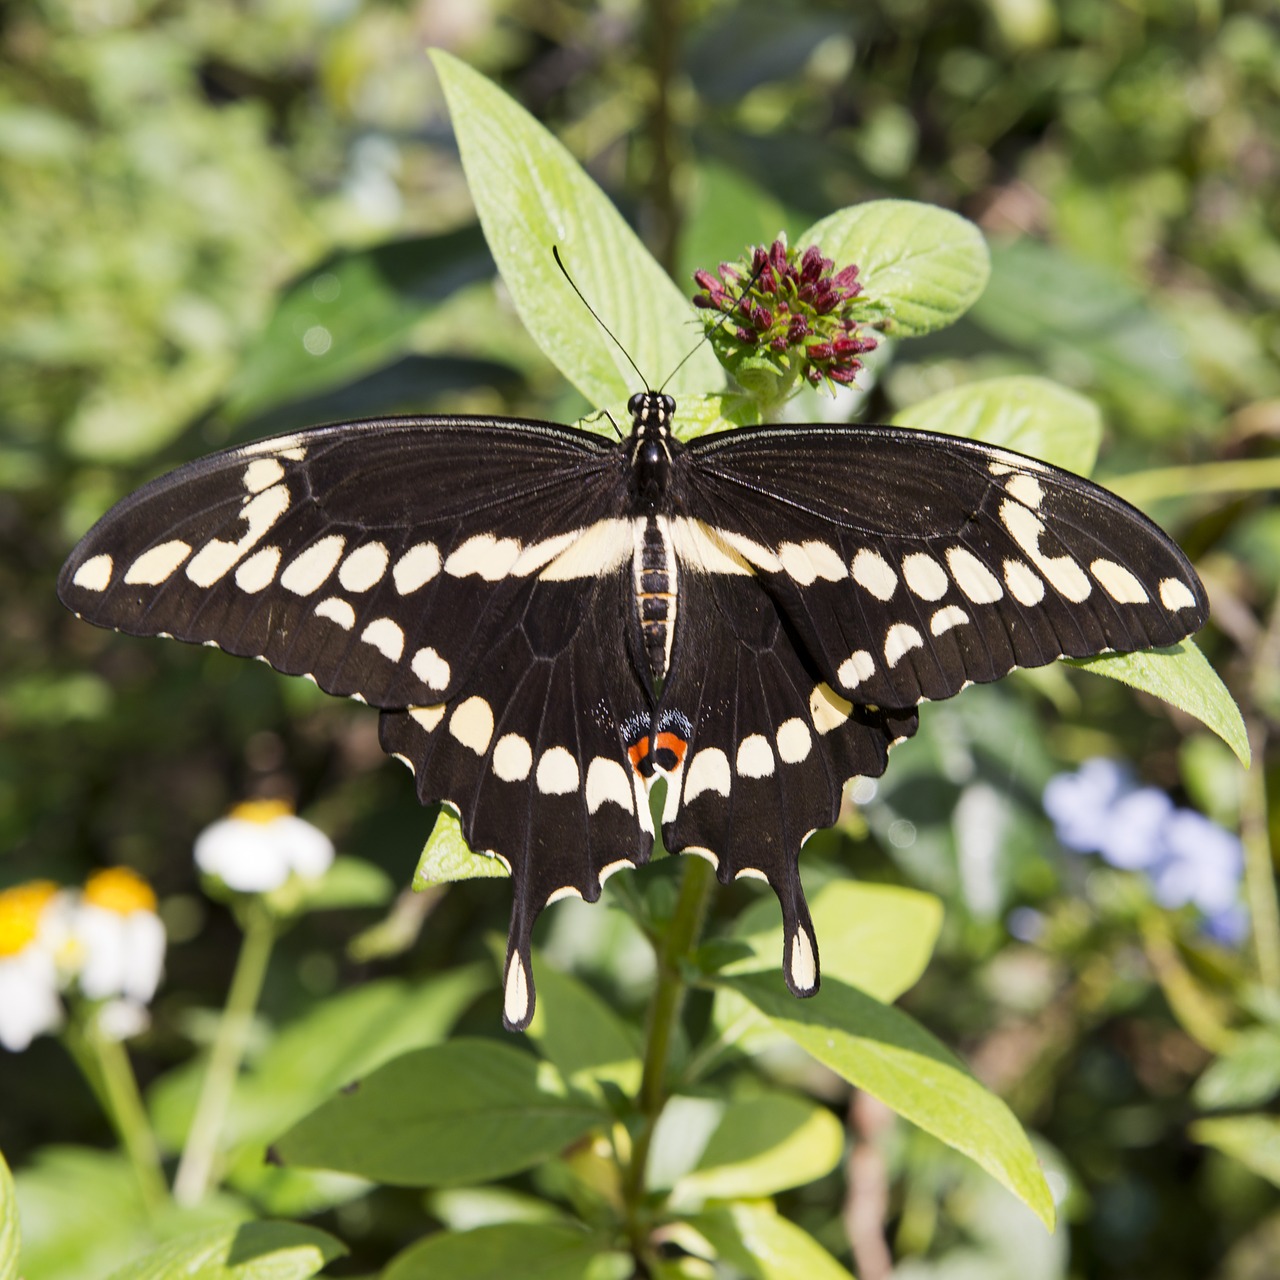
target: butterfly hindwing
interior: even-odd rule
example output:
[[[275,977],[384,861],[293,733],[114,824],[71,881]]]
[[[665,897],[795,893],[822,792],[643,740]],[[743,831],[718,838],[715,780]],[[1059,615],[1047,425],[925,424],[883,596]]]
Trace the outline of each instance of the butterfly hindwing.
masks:
[[[714,558],[714,543],[724,548],[726,566],[760,577],[826,679],[846,696],[872,705],[901,706],[952,696],[968,683],[999,679],[1015,667],[1037,667],[1062,656],[1078,657],[1171,644],[1202,624],[1207,612],[1203,589],[1181,550],[1144,516],[1096,485],[1031,458],[956,437],[887,428],[753,427],[696,440],[688,449],[684,492],[690,518],[686,540],[694,554]]]

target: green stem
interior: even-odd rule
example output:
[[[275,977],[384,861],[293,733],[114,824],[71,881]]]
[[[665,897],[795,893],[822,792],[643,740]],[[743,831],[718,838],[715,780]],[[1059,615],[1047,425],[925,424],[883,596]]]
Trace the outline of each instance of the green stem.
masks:
[[[87,1024],[76,1034],[68,1034],[66,1041],[104,1109],[124,1148],[138,1184],[147,1213],[154,1214],[167,1202],[168,1191],[162,1170],[160,1152],[141,1097],[128,1055],[122,1043],[103,1034],[98,1025],[96,1011],[89,1011]]]
[[[1280,488],[1280,459],[1216,462],[1146,470],[1130,474],[1105,477],[1106,486],[1130,502],[1140,505],[1166,498],[1214,493],[1245,492]]]
[[[226,1003],[215,1038],[197,1106],[174,1181],[174,1197],[180,1204],[193,1205],[202,1200],[209,1188],[224,1123],[247,1044],[275,938],[275,921],[262,903],[256,899],[250,902],[244,918],[244,936]]]
[[[667,1069],[672,1041],[679,1022],[687,989],[682,967],[698,942],[714,880],[714,870],[705,859],[695,855],[686,857],[680,892],[668,929],[657,947],[657,981],[648,1019],[645,1056],[638,1100],[642,1121],[624,1177],[624,1194],[630,1217],[632,1240],[638,1254],[644,1249],[643,1224],[638,1221],[638,1210],[644,1198],[646,1167],[656,1125],[667,1100]]]
[[[1273,992],[1280,992],[1280,903],[1277,899],[1276,877],[1270,844],[1265,760],[1266,738],[1264,731],[1256,724],[1251,726],[1250,743],[1254,767],[1245,774],[1241,819],[1241,836],[1245,854],[1245,880],[1253,931],[1254,947],[1261,985]]]
[[[652,247],[656,257],[670,275],[675,273],[679,228],[679,216],[674,188],[674,139],[671,99],[678,52],[679,0],[653,0],[651,8],[651,37],[653,84],[653,104],[649,122],[652,152],[652,165],[649,192],[654,222]]]

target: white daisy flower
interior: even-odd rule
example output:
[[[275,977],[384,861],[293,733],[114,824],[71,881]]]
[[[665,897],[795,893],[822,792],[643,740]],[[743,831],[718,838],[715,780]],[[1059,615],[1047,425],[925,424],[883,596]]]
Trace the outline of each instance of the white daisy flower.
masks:
[[[58,968],[46,923],[59,891],[51,881],[33,881],[0,892],[0,1045],[12,1052],[24,1051],[36,1036],[56,1029],[61,1025],[63,1012],[58,993]]]
[[[294,814],[287,802],[276,800],[255,800],[237,805],[226,818],[213,823],[197,836],[194,849],[195,860],[203,873],[219,878],[229,889],[249,893],[266,893],[280,887],[294,874],[306,879],[318,878],[326,872],[334,859],[334,848],[327,835]]]

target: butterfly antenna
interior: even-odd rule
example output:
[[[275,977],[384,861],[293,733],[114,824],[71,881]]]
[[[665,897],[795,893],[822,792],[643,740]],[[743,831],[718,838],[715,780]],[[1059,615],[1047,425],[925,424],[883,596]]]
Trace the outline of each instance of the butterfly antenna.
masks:
[[[632,358],[627,350],[605,323],[583,294],[567,270],[559,254],[558,246],[553,245],[553,256],[559,269],[581,302],[608,337],[612,340],[636,373],[643,387],[648,388],[649,383]]]
[[[699,339],[674,368],[658,390],[663,391],[668,384],[700,348],[704,342],[708,342],[716,331],[730,320],[743,302],[747,300],[753,287],[769,264],[767,258],[752,275],[734,307],[722,313],[718,323],[703,333]]]

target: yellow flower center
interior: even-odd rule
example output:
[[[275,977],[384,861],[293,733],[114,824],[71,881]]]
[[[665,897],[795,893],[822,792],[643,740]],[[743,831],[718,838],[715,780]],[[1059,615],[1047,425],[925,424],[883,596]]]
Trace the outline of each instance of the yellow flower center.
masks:
[[[59,889],[52,881],[31,881],[0,892],[0,958],[18,954],[34,941],[38,933],[41,913]]]
[[[233,807],[229,816],[236,819],[262,825],[267,825],[284,817],[292,816],[294,811],[289,802],[281,799],[258,799],[243,802]]]
[[[140,910],[155,911],[157,902],[155,893],[147,881],[129,868],[115,867],[95,873],[86,881],[82,897],[84,902],[125,916]]]

